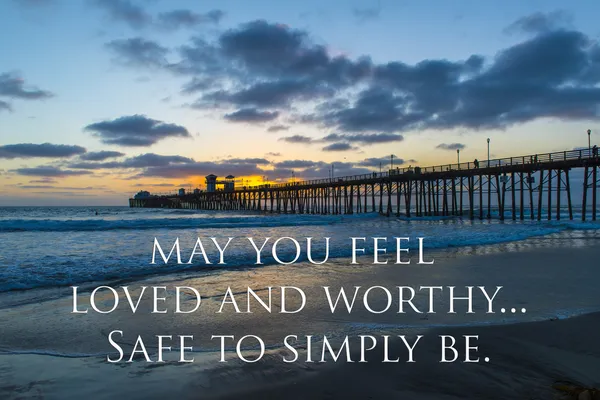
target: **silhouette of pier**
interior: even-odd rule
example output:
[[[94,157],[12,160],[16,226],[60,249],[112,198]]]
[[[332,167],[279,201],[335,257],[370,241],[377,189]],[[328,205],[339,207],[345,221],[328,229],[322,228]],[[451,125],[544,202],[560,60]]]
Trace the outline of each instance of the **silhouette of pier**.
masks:
[[[596,146],[587,148],[558,152],[425,167],[394,168],[385,172],[312,180],[238,187],[229,190],[201,191],[186,194],[154,195],[129,200],[130,207],[171,208],[231,211],[248,210],[270,213],[323,214],[348,214],[374,212],[389,216],[421,217],[434,216],[465,216],[482,219],[489,218],[531,220],[574,218],[574,209],[581,213],[581,220],[597,218],[598,167],[600,163]],[[573,198],[572,191],[577,192],[578,199]]]

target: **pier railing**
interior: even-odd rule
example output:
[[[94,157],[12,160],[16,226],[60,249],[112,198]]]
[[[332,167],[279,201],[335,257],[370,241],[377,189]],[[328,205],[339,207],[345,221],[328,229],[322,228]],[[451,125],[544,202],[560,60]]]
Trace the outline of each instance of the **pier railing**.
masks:
[[[249,210],[275,213],[326,214],[346,214],[374,212],[389,216],[465,216],[464,206],[468,207],[468,218],[491,218],[493,206],[497,210],[499,219],[504,221],[506,208],[513,220],[527,218],[541,220],[544,214],[549,221],[555,212],[555,220],[561,220],[562,202],[566,200],[569,220],[574,218],[571,191],[570,171],[576,169],[583,173],[581,197],[581,218],[584,222],[591,205],[591,220],[596,221],[598,209],[598,171],[600,164],[597,146],[556,152],[423,167],[400,167],[383,172],[282,183],[238,187],[230,191],[199,192],[169,196],[139,196],[130,200],[130,207],[173,208],[212,210]],[[591,189],[591,201],[588,205],[588,193]]]
[[[435,166],[421,167],[417,166],[413,167],[394,168],[384,172],[376,172],[364,174],[309,180],[301,180],[292,182],[246,186],[242,188],[236,188],[236,190],[242,190],[266,188],[281,188],[297,186],[307,186],[340,182],[341,183],[377,178],[385,178],[409,173],[431,173],[448,171],[481,169],[508,166],[530,164],[538,164],[552,162],[587,159],[599,156],[595,154],[592,147],[565,151],[494,159],[477,161],[472,161],[452,164],[443,164]]]

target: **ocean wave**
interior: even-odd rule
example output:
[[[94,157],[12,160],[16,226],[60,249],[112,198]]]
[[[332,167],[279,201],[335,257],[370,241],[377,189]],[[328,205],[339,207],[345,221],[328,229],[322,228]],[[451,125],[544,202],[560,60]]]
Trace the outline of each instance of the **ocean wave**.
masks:
[[[197,256],[193,264],[149,265],[155,235],[165,246],[180,237],[183,258],[187,260],[197,237],[277,237],[315,238],[314,260],[322,260],[319,250],[320,238],[331,237],[330,260],[351,257],[349,237],[411,237],[410,248],[417,245],[416,237],[424,237],[427,249],[468,248],[512,242],[517,243],[530,238],[547,236],[564,232],[577,231],[576,236],[594,239],[600,236],[592,231],[600,229],[600,223],[563,220],[555,221],[470,220],[466,218],[431,217],[410,219],[381,217],[376,213],[348,215],[285,215],[249,214],[214,212],[191,215],[144,213],[149,218],[117,219],[64,218],[58,219],[44,219],[18,218],[0,219],[0,247],[5,246],[6,251],[0,251],[0,292],[15,291],[46,287],[63,287],[81,283],[128,281],[158,274],[184,273],[219,273],[224,269],[259,267],[252,264],[256,256],[251,247],[234,242],[227,250],[227,265],[207,264],[199,262]],[[282,260],[294,260],[295,249],[283,245],[277,252]],[[367,254],[373,254],[373,245],[369,238],[364,244]],[[276,263],[269,254],[264,254],[263,261],[265,265]],[[388,240],[388,253],[393,254],[394,240]],[[306,255],[303,249],[299,262],[306,261]],[[216,254],[215,249],[210,249],[211,258]]]
[[[289,218],[255,216],[251,217],[213,218],[163,218],[118,220],[96,219],[87,219],[67,220],[49,219],[43,220],[35,219],[10,219],[0,220],[0,232],[24,232],[29,231],[44,232],[85,231],[132,230],[165,229],[221,228],[275,227],[280,227],[300,225],[325,225],[335,223],[337,219],[327,218]]]

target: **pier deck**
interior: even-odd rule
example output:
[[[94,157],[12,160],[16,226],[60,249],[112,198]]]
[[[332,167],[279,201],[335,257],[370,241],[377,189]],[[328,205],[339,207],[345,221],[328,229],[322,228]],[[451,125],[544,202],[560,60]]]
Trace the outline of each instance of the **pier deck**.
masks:
[[[503,220],[508,215],[512,219],[574,219],[574,208],[581,212],[581,220],[597,218],[597,195],[599,158],[595,147],[591,148],[480,161],[477,166],[475,162],[424,167],[394,168],[386,172],[321,179],[240,187],[227,191],[202,192],[193,194],[152,196],[144,198],[133,198],[129,200],[130,207],[177,208],[208,210],[249,210],[274,213],[326,214],[346,214],[374,212],[389,216],[393,215],[411,217],[460,215],[483,219],[494,215]],[[581,198],[575,206],[572,190]],[[571,180],[578,182],[572,186]],[[587,196],[591,191],[591,201]]]

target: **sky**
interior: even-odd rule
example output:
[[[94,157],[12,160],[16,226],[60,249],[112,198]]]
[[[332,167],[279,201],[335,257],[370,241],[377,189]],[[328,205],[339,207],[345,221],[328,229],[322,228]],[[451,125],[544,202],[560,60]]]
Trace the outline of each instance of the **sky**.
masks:
[[[213,173],[221,177],[232,174],[246,184],[329,177],[332,163],[336,177],[389,169],[392,154],[395,166],[430,166],[456,162],[458,148],[461,161],[487,158],[487,137],[492,159],[587,147],[587,129],[592,129],[592,142],[600,133],[600,29],[597,24],[600,7],[596,1],[446,1],[370,0],[364,1],[186,0],[2,0],[0,10],[0,205],[127,205],[127,199],[141,189],[156,193],[204,186],[204,176]]]

